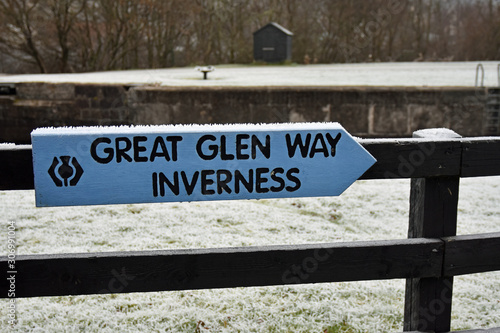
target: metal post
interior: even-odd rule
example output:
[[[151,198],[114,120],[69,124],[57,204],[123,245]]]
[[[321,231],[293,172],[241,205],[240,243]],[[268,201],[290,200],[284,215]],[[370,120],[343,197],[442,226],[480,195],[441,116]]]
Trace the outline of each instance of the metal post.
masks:
[[[498,85],[500,88],[500,64],[498,64],[497,67],[497,73]]]
[[[484,85],[484,68],[482,64],[478,64],[476,68],[475,86],[476,87],[478,87],[478,82],[479,72],[481,72],[481,83],[479,87],[483,87]]]

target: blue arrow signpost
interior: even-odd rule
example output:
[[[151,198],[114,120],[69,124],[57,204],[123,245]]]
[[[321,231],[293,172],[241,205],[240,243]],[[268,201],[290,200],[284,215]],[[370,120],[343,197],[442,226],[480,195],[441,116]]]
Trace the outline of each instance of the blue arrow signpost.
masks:
[[[369,168],[375,163],[375,159],[338,123],[296,123],[292,124],[228,125],[202,125],[184,126],[180,125],[121,127],[43,128],[32,131],[33,158],[37,206],[60,206],[218,200],[332,196],[340,195]]]

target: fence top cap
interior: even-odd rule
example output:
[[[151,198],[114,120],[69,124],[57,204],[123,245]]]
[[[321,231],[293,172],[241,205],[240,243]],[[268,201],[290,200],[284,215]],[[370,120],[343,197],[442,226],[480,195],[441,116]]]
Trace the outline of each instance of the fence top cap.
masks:
[[[413,133],[413,137],[416,138],[443,139],[446,139],[461,138],[461,136],[452,130],[445,128],[434,128],[430,129],[426,129],[418,130]]]

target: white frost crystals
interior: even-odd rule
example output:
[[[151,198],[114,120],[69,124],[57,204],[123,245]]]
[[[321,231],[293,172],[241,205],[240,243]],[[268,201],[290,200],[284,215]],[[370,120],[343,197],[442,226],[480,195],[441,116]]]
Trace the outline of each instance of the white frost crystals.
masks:
[[[0,76],[0,82],[12,83],[25,82],[100,84],[146,85],[157,85],[173,87],[188,86],[244,87],[257,86],[282,86],[286,87],[295,86],[403,86],[411,87],[444,86],[474,87],[475,70],[478,62],[440,62],[436,63],[428,62],[406,63],[369,63],[312,65],[266,66],[218,65],[217,71],[210,75],[217,79],[201,80],[193,71],[193,67],[160,69],[64,74],[44,74],[12,75]],[[498,79],[496,73],[498,62],[483,62],[485,69],[485,86],[498,86]]]

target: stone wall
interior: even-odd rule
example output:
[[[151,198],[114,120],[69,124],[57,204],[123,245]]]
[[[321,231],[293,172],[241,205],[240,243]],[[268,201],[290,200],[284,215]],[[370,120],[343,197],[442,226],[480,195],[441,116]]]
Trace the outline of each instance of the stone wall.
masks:
[[[409,137],[413,131],[424,128],[447,127],[465,136],[485,135],[484,108],[486,89],[437,87],[419,88],[397,87],[210,87],[203,88],[191,87],[171,87],[22,83],[16,85],[16,95],[0,95],[0,142],[30,143],[30,130],[44,126],[76,126],[138,124],[246,123],[338,121],[353,135],[364,137]]]

